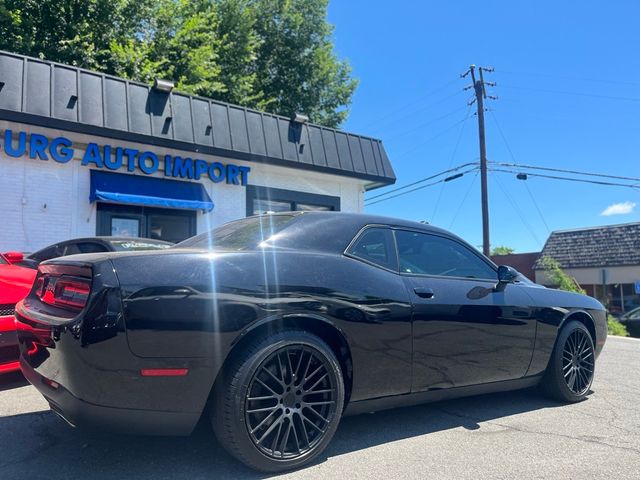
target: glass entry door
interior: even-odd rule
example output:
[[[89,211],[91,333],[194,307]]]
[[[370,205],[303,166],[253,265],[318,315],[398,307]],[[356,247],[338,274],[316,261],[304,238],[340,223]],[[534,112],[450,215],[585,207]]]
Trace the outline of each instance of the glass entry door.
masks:
[[[196,234],[196,212],[179,210],[151,208],[138,206],[116,205],[99,203],[97,209],[97,236],[141,237],[156,239],[177,243]]]

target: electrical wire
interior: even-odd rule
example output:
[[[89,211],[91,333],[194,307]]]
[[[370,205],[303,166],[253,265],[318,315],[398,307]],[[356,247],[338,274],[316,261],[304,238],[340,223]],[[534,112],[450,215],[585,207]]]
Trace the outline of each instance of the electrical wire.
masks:
[[[640,86],[640,83],[636,82],[602,79],[588,78],[584,77],[570,76],[559,75],[533,71],[527,72],[523,72],[509,71],[500,69],[496,69],[496,73],[504,73],[512,75],[517,75],[529,77],[532,75],[567,80],[573,80],[600,83],[635,86]]]
[[[460,204],[449,225],[448,229],[450,230],[452,229],[453,225],[462,209],[466,201],[468,196],[472,189],[478,176],[478,172],[476,172],[472,179],[471,183],[469,185],[467,190],[464,195]]]
[[[465,120],[462,124],[460,130],[459,134],[447,166],[447,168],[451,168],[456,154],[458,150],[462,137],[466,125],[466,121],[470,116],[471,105],[468,105]],[[440,188],[436,203],[435,204],[430,219],[432,222],[435,220],[435,216],[441,200],[444,189],[444,183]]]
[[[409,149],[397,156],[402,157],[412,152],[418,148],[438,138],[447,133],[459,125],[465,122],[469,118],[469,114],[463,118],[455,123],[446,128],[435,135],[426,139],[426,140],[419,142]]]
[[[458,166],[453,168],[448,169],[427,177],[418,180],[408,184],[401,186],[380,194],[376,195],[365,200],[367,202],[374,199],[385,196],[392,193],[408,188],[433,179],[448,173],[454,172],[466,167],[473,165],[478,165],[478,162],[470,162]]]
[[[401,192],[394,195],[371,202],[365,202],[365,206],[369,206],[399,197],[434,185],[448,181],[448,178],[444,178],[431,183],[430,183],[416,187],[407,191]],[[460,176],[478,170],[478,167],[475,167],[459,173]]]
[[[538,170],[572,174],[601,178],[607,178],[619,180],[624,180],[638,182],[640,183],[640,177],[635,177],[621,176],[591,172],[587,172],[572,170],[549,167],[544,167],[527,165],[515,163],[495,162],[489,162],[493,165],[504,167],[517,168],[529,170]]]
[[[395,135],[392,133],[391,135],[385,134],[385,142],[388,142],[390,138],[395,141],[422,129],[427,126],[444,119],[449,117],[457,113],[466,108],[465,106],[461,106],[443,115],[433,118],[427,120],[416,124],[412,128],[404,130]]]
[[[542,247],[542,244],[536,234],[535,231],[527,221],[525,217],[518,207],[516,202],[512,198],[511,196],[502,184],[502,183],[498,177],[494,177],[496,180],[496,182],[520,219],[525,227],[529,230],[534,240]]]
[[[458,82],[458,80],[456,79],[448,82],[418,98],[399,107],[372,121],[364,125],[365,129],[373,126],[383,124],[387,122],[387,120],[408,109],[415,106],[418,103],[444,90],[450,86]],[[456,96],[462,92],[457,90],[456,92],[443,98],[436,103],[428,105],[423,108],[429,108],[430,106],[434,106]]]
[[[528,176],[552,179],[577,182],[584,183],[601,185],[608,186],[615,186],[631,188],[640,190],[640,185],[636,184],[627,184],[583,179],[550,175],[531,173],[527,172],[526,175]],[[494,168],[489,167],[489,171],[504,173],[517,174],[524,173],[520,171]]]
[[[505,145],[515,165],[517,162],[515,156],[497,119],[497,118],[492,110],[490,110],[490,114],[494,122]],[[526,182],[524,182],[524,186],[525,186],[530,198],[536,209],[540,217],[548,232],[550,232],[550,229],[546,221],[541,209]]]
[[[590,97],[603,99],[620,100],[627,101],[640,102],[640,97],[631,97],[615,96],[598,94],[567,91],[548,89],[531,87],[519,86],[507,85],[501,84],[500,87],[502,88],[513,89],[526,90],[538,92],[564,95],[577,96]]]

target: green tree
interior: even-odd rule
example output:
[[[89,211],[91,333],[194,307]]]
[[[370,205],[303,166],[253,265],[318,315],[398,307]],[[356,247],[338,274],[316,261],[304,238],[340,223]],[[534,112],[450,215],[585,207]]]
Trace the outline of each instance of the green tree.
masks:
[[[506,255],[514,253],[515,251],[513,248],[505,246],[495,246],[491,251],[490,255],[494,256],[495,255]]]
[[[586,293],[580,286],[575,279],[564,272],[559,263],[553,258],[548,256],[544,256],[541,261],[545,272],[545,275],[549,284],[561,290],[584,294]]]
[[[562,290],[583,294],[587,294],[580,286],[575,279],[562,270],[559,262],[548,256],[542,257],[542,264],[545,270],[545,274],[550,284]],[[607,320],[608,331],[609,335],[624,336],[629,336],[625,326],[608,313]]]
[[[256,90],[263,93],[263,98],[259,103],[259,107],[287,115],[297,112],[308,114],[314,122],[335,127],[346,119],[351,98],[357,86],[357,81],[351,77],[351,70],[348,62],[338,60],[334,52],[331,37],[334,28],[326,21],[328,0],[254,0],[249,2],[256,11],[255,29],[260,41],[256,59]]]
[[[352,78],[349,64],[336,58],[331,39],[333,28],[326,20],[328,0],[0,0],[0,49],[70,64],[149,83],[157,77],[175,80],[179,90],[286,115],[296,112],[308,114],[314,122],[337,127],[346,117],[357,82]]]

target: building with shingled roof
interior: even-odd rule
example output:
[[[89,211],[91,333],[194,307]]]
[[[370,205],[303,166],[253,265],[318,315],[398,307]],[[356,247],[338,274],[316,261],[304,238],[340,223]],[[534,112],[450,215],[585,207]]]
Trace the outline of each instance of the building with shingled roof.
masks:
[[[536,282],[545,285],[549,285],[541,260],[546,256],[555,259],[566,273],[570,275],[585,289],[588,294],[598,299],[613,313],[623,313],[640,305],[640,222],[557,231],[552,232],[544,246],[540,256],[534,266]]]

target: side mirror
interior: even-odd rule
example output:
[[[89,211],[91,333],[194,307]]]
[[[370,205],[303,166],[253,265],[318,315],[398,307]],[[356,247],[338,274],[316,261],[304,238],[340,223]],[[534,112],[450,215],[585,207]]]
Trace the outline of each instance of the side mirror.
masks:
[[[515,282],[519,275],[518,271],[513,268],[509,266],[502,265],[498,267],[498,282],[495,288],[496,291],[503,291],[506,287],[506,285]]]
[[[12,264],[18,263],[24,260],[24,256],[22,252],[12,251],[4,254],[4,257]]]

